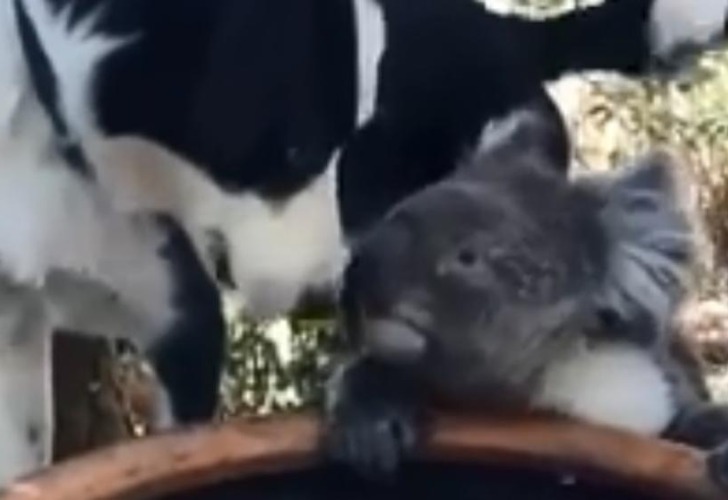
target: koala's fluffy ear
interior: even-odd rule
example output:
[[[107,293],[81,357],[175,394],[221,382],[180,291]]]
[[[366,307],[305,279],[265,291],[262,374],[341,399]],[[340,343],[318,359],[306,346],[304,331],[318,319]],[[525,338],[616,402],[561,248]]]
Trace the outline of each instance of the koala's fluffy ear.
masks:
[[[538,94],[530,100],[501,118],[495,119],[488,123],[482,132],[479,141],[466,164],[466,169],[477,170],[498,168],[511,169],[522,167],[544,169],[564,175],[568,171],[571,149],[569,135],[561,113],[552,100],[545,94]]]
[[[690,184],[688,176],[678,174],[679,167],[667,153],[657,152],[645,157],[632,166],[621,169],[615,177],[607,181],[591,179],[581,181],[597,191],[603,202],[598,218],[605,231],[606,251],[606,270],[596,295],[597,306],[601,313],[635,335],[636,339],[650,343],[660,339],[674,318],[677,308],[689,289],[691,272],[696,253],[698,232],[692,214],[691,203],[687,195]]]

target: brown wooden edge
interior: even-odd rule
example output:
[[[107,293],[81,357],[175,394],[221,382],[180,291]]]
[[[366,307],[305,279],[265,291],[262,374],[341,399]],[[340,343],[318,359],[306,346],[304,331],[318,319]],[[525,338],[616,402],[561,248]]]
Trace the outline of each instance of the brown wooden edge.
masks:
[[[83,500],[142,499],[263,473],[291,471],[315,464],[319,459],[320,426],[315,416],[299,415],[258,419],[241,419],[219,424],[172,432],[125,443],[91,453],[57,465],[14,483],[0,495],[0,500]],[[485,418],[444,416],[434,419],[433,432],[423,451],[425,457],[479,463],[506,463],[527,465],[542,469],[555,467],[591,472],[607,479],[657,490],[681,498],[719,499],[728,497],[718,491],[707,476],[705,454],[688,447],[663,441],[638,437],[627,433],[546,416]]]

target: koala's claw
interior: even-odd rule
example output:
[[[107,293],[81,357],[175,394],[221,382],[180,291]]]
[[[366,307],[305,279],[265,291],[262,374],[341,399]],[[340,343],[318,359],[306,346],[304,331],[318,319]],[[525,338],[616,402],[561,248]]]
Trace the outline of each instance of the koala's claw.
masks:
[[[418,441],[417,425],[412,414],[393,407],[374,409],[370,408],[359,412],[342,412],[330,421],[327,434],[326,445],[330,457],[334,460],[351,466],[361,475],[375,479],[387,479],[395,473],[403,459],[411,454]]]
[[[727,442],[717,447],[710,452],[707,459],[708,470],[711,480],[715,482],[720,488],[728,493],[728,442]]]
[[[328,381],[327,389],[326,418],[327,427],[324,434],[324,448],[331,459],[350,467],[356,472],[371,479],[390,479],[397,470],[402,460],[411,454],[418,443],[422,427],[419,399],[415,388],[398,376],[397,370],[365,357],[361,357],[341,366]]]

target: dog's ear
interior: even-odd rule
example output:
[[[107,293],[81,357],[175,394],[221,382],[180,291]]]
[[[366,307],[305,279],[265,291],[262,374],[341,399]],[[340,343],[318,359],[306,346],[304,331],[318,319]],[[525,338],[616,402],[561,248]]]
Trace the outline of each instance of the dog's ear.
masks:
[[[190,168],[182,158],[163,146],[143,138],[130,136],[122,136],[111,138],[95,138],[86,142],[84,147],[92,162],[101,184],[116,207],[124,212],[152,212],[177,213],[190,203],[214,198],[214,189],[201,173]]]
[[[568,169],[571,153],[571,145],[565,123],[557,107],[548,96],[539,94],[523,105],[501,117],[492,120],[485,127],[476,146],[467,157],[463,164],[462,170],[474,174],[491,172],[496,169],[534,168],[566,175]]]
[[[580,182],[593,188],[604,201],[598,219],[604,232],[606,267],[604,278],[596,290],[596,302],[602,313],[621,324],[634,326],[646,332],[664,332],[674,318],[676,311],[689,289],[692,266],[697,252],[697,231],[689,198],[686,194],[690,180],[687,176],[679,174],[680,166],[667,153],[657,152],[644,157],[634,165],[623,169],[613,178],[606,180],[585,179]]]

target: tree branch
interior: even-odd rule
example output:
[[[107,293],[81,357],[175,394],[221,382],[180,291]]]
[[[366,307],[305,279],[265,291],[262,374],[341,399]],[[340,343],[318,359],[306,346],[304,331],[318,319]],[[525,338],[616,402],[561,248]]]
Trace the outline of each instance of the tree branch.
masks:
[[[322,458],[319,453],[320,425],[315,417],[304,415],[258,419],[243,419],[140,439],[93,452],[40,472],[14,484],[1,496],[0,500],[53,500],[70,499],[99,500],[147,498],[260,474],[299,470],[318,464]],[[423,451],[423,457],[487,464],[508,464],[540,469],[549,468],[568,471],[668,494],[676,494],[677,498],[716,499],[725,497],[708,478],[704,453],[683,445],[640,437],[620,431],[578,423],[551,416],[492,417],[488,418],[440,415],[434,421],[433,432]]]

